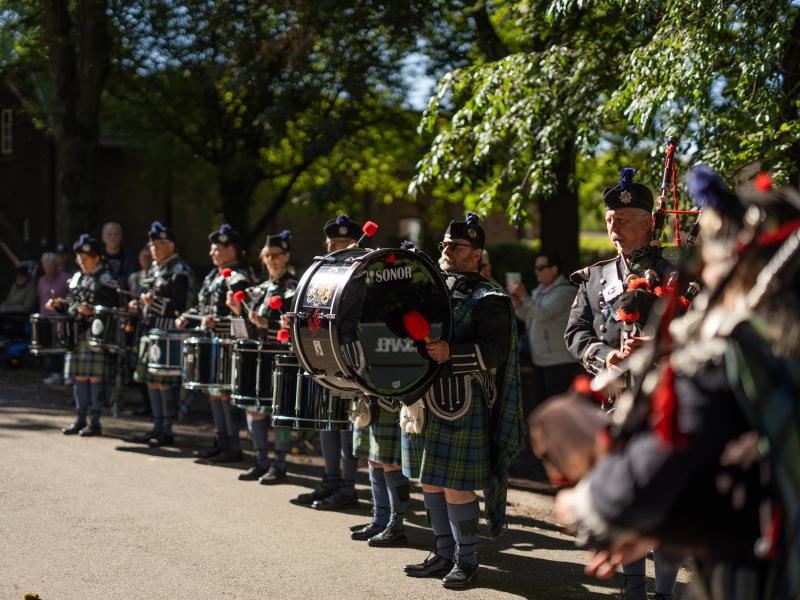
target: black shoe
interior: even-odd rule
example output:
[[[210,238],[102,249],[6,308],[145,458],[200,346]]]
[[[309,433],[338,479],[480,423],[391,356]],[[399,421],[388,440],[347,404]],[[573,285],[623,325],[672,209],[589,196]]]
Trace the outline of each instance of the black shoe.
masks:
[[[338,490],[321,500],[317,500],[312,503],[312,508],[319,510],[338,510],[357,507],[359,506],[359,501],[356,493],[350,494],[342,494]]]
[[[433,577],[442,577],[450,573],[454,567],[453,560],[441,557],[435,554],[421,563],[407,565],[403,568],[407,576],[422,578]]]
[[[138,444],[148,444],[151,438],[157,437],[160,434],[154,429],[146,433],[133,437],[131,441]]]
[[[322,500],[328,497],[336,490],[322,486],[309,493],[304,493],[297,496],[292,502],[299,505],[309,506],[312,505],[315,501]]]
[[[221,451],[208,458],[208,461],[212,463],[233,462],[238,462],[242,460],[242,454],[241,450],[237,450],[230,448]]]
[[[92,423],[80,430],[79,435],[82,437],[89,437],[102,436],[102,426],[98,423]]]
[[[86,427],[86,423],[78,421],[67,427],[62,429],[62,433],[65,435],[75,435],[79,434],[82,429]]]
[[[269,470],[265,474],[259,478],[259,482],[264,485],[272,485],[280,482],[286,479],[287,475],[285,469],[280,469],[272,465]]]
[[[267,469],[257,466],[253,466],[245,472],[238,475],[238,480],[243,481],[253,481],[257,480],[267,473]]]
[[[456,563],[448,574],[442,579],[442,583],[445,588],[456,589],[466,588],[476,576],[479,569],[478,565],[471,565],[464,563]]]
[[[374,522],[372,522],[364,526],[351,532],[351,539],[355,541],[366,541],[385,530],[385,527]]]
[[[408,542],[403,525],[397,526],[391,524],[382,531],[368,540],[368,545],[372,547],[388,547],[402,545]]]
[[[174,445],[175,441],[174,435],[170,433],[159,433],[159,434],[152,436],[148,441],[149,446],[153,447],[172,446]]]
[[[193,451],[192,454],[195,457],[203,459],[207,459],[212,457],[226,449],[222,446],[218,444],[216,439],[214,443],[211,447]]]

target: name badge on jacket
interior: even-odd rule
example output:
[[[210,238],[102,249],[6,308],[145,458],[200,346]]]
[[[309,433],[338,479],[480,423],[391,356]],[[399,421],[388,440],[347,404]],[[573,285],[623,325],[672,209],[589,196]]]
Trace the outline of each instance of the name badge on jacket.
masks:
[[[603,297],[605,302],[608,303],[623,293],[623,285],[620,280],[616,280],[605,288],[603,290]]]

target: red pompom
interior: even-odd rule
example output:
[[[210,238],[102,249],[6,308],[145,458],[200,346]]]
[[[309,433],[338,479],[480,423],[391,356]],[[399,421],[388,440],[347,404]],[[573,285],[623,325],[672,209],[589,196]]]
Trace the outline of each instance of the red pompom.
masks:
[[[579,394],[596,401],[601,405],[605,402],[606,398],[599,392],[592,390],[591,385],[591,379],[585,375],[579,375],[575,377],[572,386],[573,390]]]
[[[396,261],[397,260],[395,255],[392,253],[386,258],[386,262],[389,264],[394,264]]]
[[[416,341],[421,341],[428,337],[430,330],[430,326],[428,322],[418,311],[412,310],[403,315],[403,323],[410,336]]]
[[[769,174],[765,172],[760,172],[756,177],[754,182],[756,189],[762,192],[768,191],[772,189],[772,180]]]
[[[282,329],[277,332],[277,340],[281,342],[288,342],[290,338],[290,333],[288,329]]]
[[[627,292],[632,292],[637,289],[643,289],[648,292],[651,292],[651,288],[649,283],[646,278],[641,277],[639,278],[635,278],[629,281],[627,287]]]
[[[281,297],[276,295],[272,295],[268,300],[268,305],[270,309],[276,310],[280,310],[283,305],[283,301]]]
[[[221,274],[224,279],[228,279],[232,274],[232,269],[228,268],[225,268],[221,270]]]
[[[690,302],[689,299],[682,295],[678,297],[678,299],[679,305],[685,310],[687,310],[689,306]]]
[[[376,233],[378,229],[378,225],[371,221],[367,221],[363,226],[362,231],[366,236],[371,237]]]
[[[630,313],[626,312],[623,308],[618,308],[616,314],[616,316],[619,321],[628,322],[636,322],[640,320],[641,316],[639,312],[634,312]]]
[[[246,293],[241,290],[234,292],[233,297],[236,301],[240,303],[244,302],[246,298]]]

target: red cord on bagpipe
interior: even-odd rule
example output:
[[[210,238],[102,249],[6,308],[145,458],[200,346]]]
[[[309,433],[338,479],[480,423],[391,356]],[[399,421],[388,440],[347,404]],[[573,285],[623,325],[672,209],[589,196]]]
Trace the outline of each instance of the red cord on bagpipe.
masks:
[[[676,246],[681,248],[680,219],[680,215],[698,215],[703,211],[699,210],[680,210],[678,207],[678,195],[676,181],[675,153],[677,149],[678,140],[674,137],[670,137],[667,143],[667,153],[665,158],[661,192],[662,196],[666,195],[667,181],[671,183],[673,202],[673,209],[671,210],[662,205],[658,210],[664,214],[675,215],[675,232]]]

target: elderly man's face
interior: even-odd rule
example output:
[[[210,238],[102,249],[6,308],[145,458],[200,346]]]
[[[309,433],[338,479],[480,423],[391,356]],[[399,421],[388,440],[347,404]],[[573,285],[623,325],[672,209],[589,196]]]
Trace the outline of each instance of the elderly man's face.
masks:
[[[122,240],[122,230],[117,224],[107,224],[103,227],[102,234],[102,241],[107,250],[116,250],[121,246]]]
[[[167,259],[175,252],[175,244],[170,240],[157,239],[150,241],[149,245],[150,253],[153,259],[154,260],[160,263]]]
[[[648,211],[638,208],[621,208],[613,210],[607,210],[605,214],[608,237],[614,244],[619,243],[625,253],[629,253],[646,245],[651,241],[653,228],[652,217]]]
[[[42,260],[41,263],[43,270],[44,274],[49,277],[53,277],[56,273],[57,269],[57,264],[55,258],[51,259]]]
[[[464,273],[477,271],[482,255],[482,250],[471,245],[464,240],[452,239],[440,243],[441,253],[439,261],[439,265],[442,270],[449,273]]]

